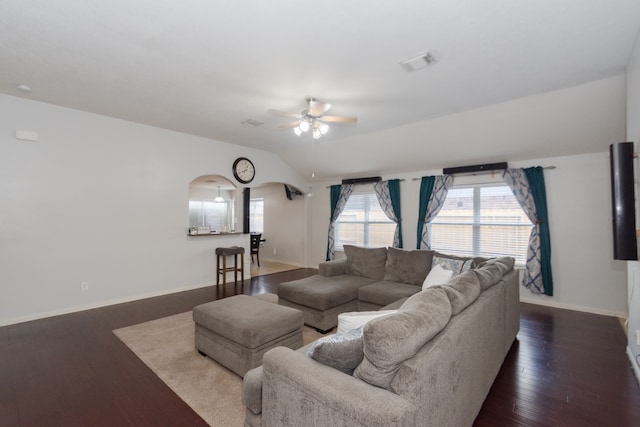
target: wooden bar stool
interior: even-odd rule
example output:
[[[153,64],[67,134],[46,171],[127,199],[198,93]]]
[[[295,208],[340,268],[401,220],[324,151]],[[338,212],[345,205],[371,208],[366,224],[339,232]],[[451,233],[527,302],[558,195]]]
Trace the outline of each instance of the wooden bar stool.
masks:
[[[220,285],[220,275],[222,275],[223,289],[223,297],[226,291],[226,273],[233,271],[234,273],[234,291],[237,291],[236,287],[238,278],[237,276],[239,271],[241,274],[241,290],[243,289],[244,279],[244,255],[245,251],[244,247],[233,246],[231,247],[219,247],[215,249],[216,257],[216,268],[217,274],[216,281],[216,285]],[[234,256],[234,265],[227,267],[227,256]],[[240,256],[240,265],[238,265],[238,256]],[[216,294],[219,290],[218,286],[216,288]],[[222,267],[221,264],[221,258],[222,260]]]

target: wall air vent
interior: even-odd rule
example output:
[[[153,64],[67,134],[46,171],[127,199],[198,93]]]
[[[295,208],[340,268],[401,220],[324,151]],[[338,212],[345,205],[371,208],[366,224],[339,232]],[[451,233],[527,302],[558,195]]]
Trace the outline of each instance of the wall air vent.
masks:
[[[377,176],[375,177],[354,178],[352,179],[344,179],[342,180],[342,184],[358,184],[373,183],[382,181],[381,177]]]
[[[506,162],[497,163],[476,165],[456,167],[446,168],[443,169],[443,174],[459,174],[480,172],[484,172],[507,169],[508,165]]]

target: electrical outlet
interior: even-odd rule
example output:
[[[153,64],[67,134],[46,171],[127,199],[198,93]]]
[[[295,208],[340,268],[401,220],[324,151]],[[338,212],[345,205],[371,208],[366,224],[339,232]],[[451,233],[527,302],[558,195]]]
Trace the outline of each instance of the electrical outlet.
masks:
[[[640,345],[640,330],[636,330],[636,343],[639,347]]]
[[[273,250],[273,254],[274,256],[277,255],[277,250],[275,247]]]
[[[89,282],[85,281],[83,282],[81,282],[81,291],[87,291],[89,288]]]

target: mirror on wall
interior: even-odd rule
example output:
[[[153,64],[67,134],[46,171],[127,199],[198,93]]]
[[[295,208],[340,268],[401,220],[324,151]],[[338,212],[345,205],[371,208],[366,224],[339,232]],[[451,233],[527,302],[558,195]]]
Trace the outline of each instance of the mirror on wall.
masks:
[[[236,189],[234,185],[224,177],[219,175],[203,175],[190,182],[189,187],[189,230],[190,234],[224,233],[236,231],[235,216],[235,207]]]

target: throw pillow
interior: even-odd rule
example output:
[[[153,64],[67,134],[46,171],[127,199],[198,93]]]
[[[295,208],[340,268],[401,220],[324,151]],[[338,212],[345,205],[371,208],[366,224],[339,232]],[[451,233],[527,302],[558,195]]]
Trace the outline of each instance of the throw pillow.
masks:
[[[387,248],[366,248],[349,245],[344,245],[344,251],[347,258],[347,268],[349,273],[353,275],[375,279],[382,280],[385,274],[385,265],[387,257]]]
[[[352,330],[362,327],[369,321],[375,318],[394,313],[398,310],[381,310],[377,311],[347,312],[338,315],[338,321],[337,334],[345,334]]]
[[[389,247],[385,267],[385,273],[384,280],[389,281],[414,285],[418,286],[422,284],[429,270],[429,266],[431,265],[434,251],[428,250],[406,250]]]
[[[333,335],[321,338],[312,343],[307,351],[307,355],[318,362],[351,375],[353,371],[361,362],[363,358],[362,337],[362,326],[345,334],[337,333]]]
[[[451,318],[451,305],[444,290],[440,288],[434,287],[418,293],[408,298],[397,313],[371,320],[363,328],[363,346],[364,358],[354,371],[354,376],[368,383],[381,388],[389,389],[392,381],[401,364],[415,355],[422,347],[445,327]]]
[[[444,269],[452,271],[454,276],[461,273],[466,271],[472,268],[473,264],[473,259],[471,258],[460,257],[451,255],[448,255],[436,252],[433,257],[432,264],[432,269],[434,265],[439,265]]]
[[[424,290],[432,286],[445,284],[451,279],[453,275],[453,271],[444,269],[439,264],[435,264],[423,282],[422,289]]]

